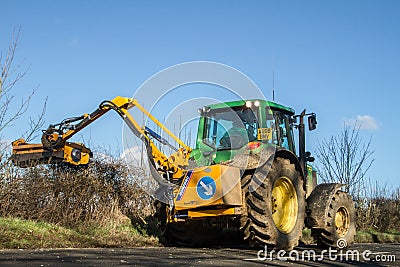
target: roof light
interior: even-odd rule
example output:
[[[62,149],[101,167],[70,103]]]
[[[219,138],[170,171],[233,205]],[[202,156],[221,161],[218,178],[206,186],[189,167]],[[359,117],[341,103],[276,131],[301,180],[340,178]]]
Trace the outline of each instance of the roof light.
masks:
[[[202,114],[210,112],[211,108],[206,106],[204,106],[198,110],[200,114]]]

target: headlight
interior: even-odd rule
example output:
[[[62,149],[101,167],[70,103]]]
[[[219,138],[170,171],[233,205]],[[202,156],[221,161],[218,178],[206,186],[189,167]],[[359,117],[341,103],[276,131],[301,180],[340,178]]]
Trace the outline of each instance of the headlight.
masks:
[[[75,162],[79,162],[81,159],[81,150],[79,149],[74,148],[71,153],[72,160]]]
[[[260,101],[256,100],[254,103],[255,108],[256,107],[259,107],[260,105]]]
[[[247,108],[250,108],[252,106],[252,102],[250,101],[246,101],[246,104],[245,104]]]

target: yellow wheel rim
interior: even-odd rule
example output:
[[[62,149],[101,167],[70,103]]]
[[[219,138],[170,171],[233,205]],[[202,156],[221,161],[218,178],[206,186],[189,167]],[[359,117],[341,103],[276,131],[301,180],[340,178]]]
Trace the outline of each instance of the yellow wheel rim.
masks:
[[[295,188],[289,178],[285,177],[280,177],[275,183],[273,187],[272,194],[272,214],[273,220],[276,226],[281,233],[287,234],[291,232],[296,224],[298,213],[298,203],[297,196]]]
[[[350,218],[348,210],[344,207],[340,207],[337,211],[335,217],[335,225],[337,234],[341,237],[343,237],[348,233],[350,222]]]

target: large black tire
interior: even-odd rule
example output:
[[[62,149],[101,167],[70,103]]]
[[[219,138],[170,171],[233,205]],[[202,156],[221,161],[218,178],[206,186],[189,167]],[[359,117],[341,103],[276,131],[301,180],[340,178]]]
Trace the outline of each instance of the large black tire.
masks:
[[[305,216],[305,193],[303,187],[303,178],[297,170],[294,164],[288,159],[278,157],[273,161],[272,166],[267,162],[264,166],[257,170],[251,179],[247,188],[243,188],[247,209],[247,216],[242,217],[241,226],[245,240],[247,240],[251,246],[260,246],[269,245],[278,249],[290,250],[297,246],[302,234]],[[241,184],[248,183],[248,177],[245,177]]]
[[[355,208],[354,203],[350,195],[340,190],[331,189],[334,191],[329,192],[329,189],[323,190],[318,186],[310,196],[308,203],[307,214],[308,212],[307,221],[311,228],[311,234],[319,247],[336,247],[343,248],[348,246],[354,242],[354,237],[356,232],[355,221]],[[331,185],[336,185],[334,184],[327,184],[327,188]]]
[[[167,224],[165,235],[166,240],[168,240],[168,244],[173,246],[194,247],[209,247],[214,245],[221,231],[220,229],[213,229],[204,227],[202,220],[192,220],[187,222],[171,223]]]
[[[161,243],[165,246],[199,247],[210,246],[214,244],[216,240],[219,236],[221,230],[207,227],[204,226],[203,220],[191,220],[183,222],[166,223],[166,204],[158,201],[156,201],[155,205],[156,211],[154,216],[158,219],[158,232],[157,234]]]

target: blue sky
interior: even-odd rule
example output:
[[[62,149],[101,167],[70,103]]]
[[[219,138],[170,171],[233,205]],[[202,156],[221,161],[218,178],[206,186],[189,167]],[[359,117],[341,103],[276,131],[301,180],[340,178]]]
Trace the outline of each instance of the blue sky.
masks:
[[[308,147],[312,152],[318,140],[340,133],[345,121],[352,122],[356,120],[363,122],[361,134],[366,140],[372,135],[375,163],[367,175],[389,185],[400,186],[400,172],[395,171],[400,144],[396,140],[399,130],[397,111],[400,85],[400,2],[396,1],[202,1],[197,3],[184,1],[35,1],[1,0],[0,49],[5,52],[14,28],[22,27],[16,61],[23,67],[29,67],[29,72],[17,87],[17,96],[23,96],[36,87],[37,92],[30,108],[30,116],[39,113],[44,99],[48,97],[46,124],[56,122],[66,117],[92,112],[102,100],[113,98],[117,95],[132,96],[137,88],[152,75],[165,68],[179,63],[197,60],[214,61],[229,65],[248,75],[262,90],[267,97],[271,96],[273,68],[275,72],[276,101],[294,108],[298,112],[305,108],[318,114],[318,130],[308,134]],[[121,122],[115,114],[105,117],[83,133],[96,145],[108,147],[115,151],[121,149]],[[5,140],[15,140],[26,129],[27,115],[22,120],[2,133]]]

